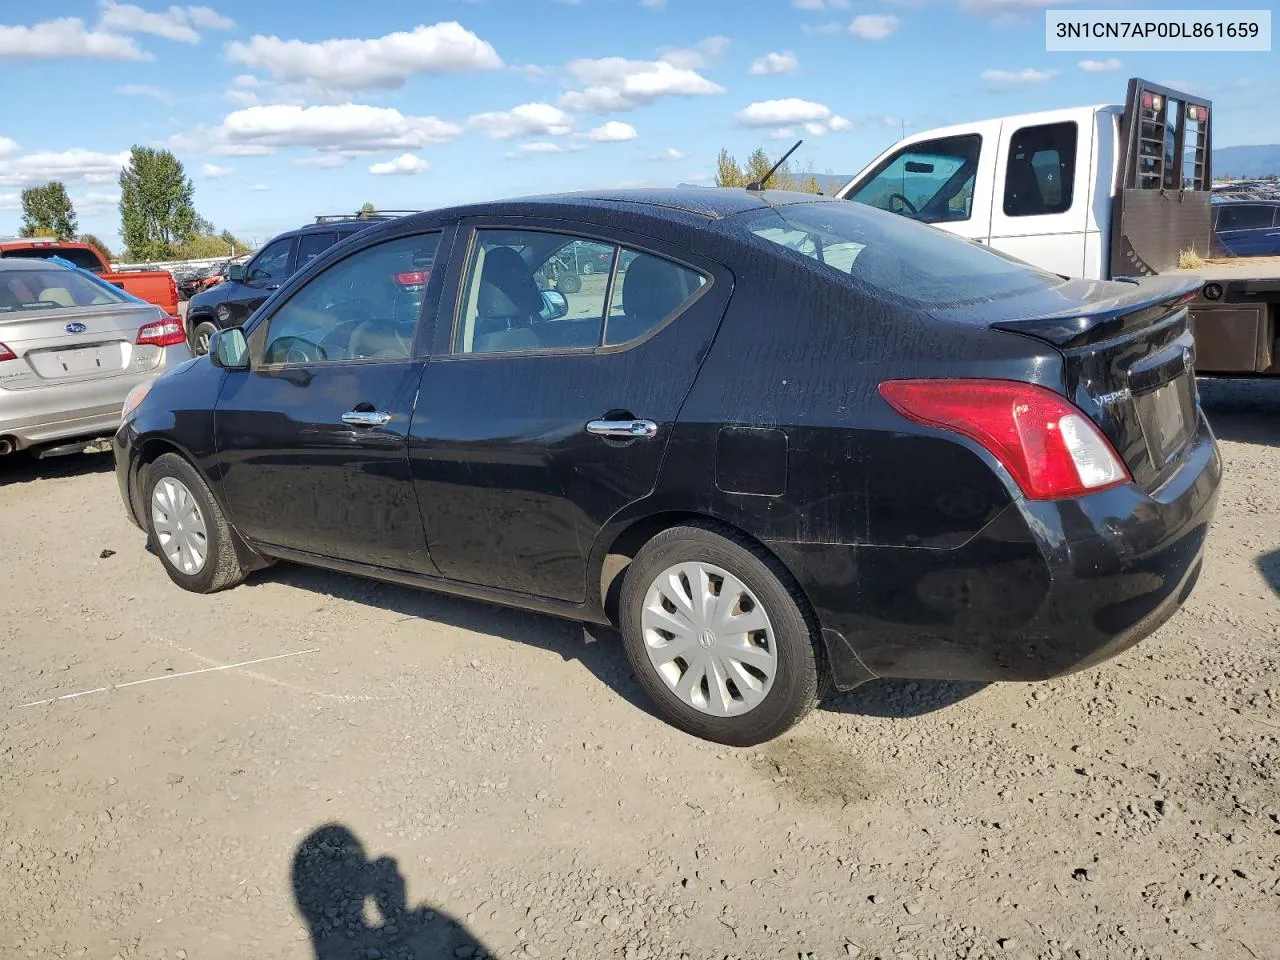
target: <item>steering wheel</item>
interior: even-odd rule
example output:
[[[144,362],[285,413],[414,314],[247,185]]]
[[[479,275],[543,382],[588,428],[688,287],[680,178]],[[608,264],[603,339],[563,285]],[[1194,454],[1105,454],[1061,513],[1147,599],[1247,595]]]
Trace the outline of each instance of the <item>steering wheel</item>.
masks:
[[[912,215],[919,216],[919,211],[907,197],[900,193],[895,192],[889,195],[889,201],[898,200],[909,210]]]
[[[349,343],[349,352],[353,358],[395,358],[408,357],[411,352],[411,341],[401,333],[405,326],[391,321],[371,319],[359,323],[351,333]]]
[[[300,337],[286,336],[277,339],[268,346],[267,357],[269,363],[306,364],[321,362],[327,359],[327,354],[320,346]]]

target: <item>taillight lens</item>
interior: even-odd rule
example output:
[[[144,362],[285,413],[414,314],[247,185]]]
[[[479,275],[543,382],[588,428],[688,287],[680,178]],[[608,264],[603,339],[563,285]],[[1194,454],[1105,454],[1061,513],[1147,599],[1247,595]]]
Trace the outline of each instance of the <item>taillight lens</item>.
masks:
[[[0,362],[16,359],[16,354],[4,344],[0,342]]]
[[[139,345],[150,345],[161,347],[178,345],[185,342],[185,334],[181,318],[174,316],[169,316],[160,320],[149,323],[141,327],[138,332],[135,343]]]
[[[420,286],[424,285],[429,281],[430,275],[430,270],[403,272],[395,275],[395,279],[397,283],[403,286]]]
[[[1045,388],[1014,381],[970,379],[891,380],[880,384],[880,393],[898,413],[914,421],[963,435],[980,444],[1003,464],[1028,499],[1053,500],[1093,493],[1131,481],[1130,474],[1106,438],[1082,412],[1063,397]]]

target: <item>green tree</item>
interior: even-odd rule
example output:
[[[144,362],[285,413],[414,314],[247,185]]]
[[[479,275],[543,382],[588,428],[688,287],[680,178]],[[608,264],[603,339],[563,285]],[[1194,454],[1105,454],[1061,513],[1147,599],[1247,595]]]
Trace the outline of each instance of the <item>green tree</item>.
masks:
[[[372,215],[376,213],[376,208],[374,204],[370,202],[364,202],[360,208],[359,213],[363,215]]]
[[[85,233],[78,237],[79,242],[89,244],[97,249],[105,261],[109,262],[115,258],[108,246],[94,234]]]
[[[62,182],[55,180],[42,186],[29,188],[22,191],[21,200],[23,211],[20,233],[22,237],[51,236],[63,241],[75,238],[78,225],[77,218],[71,201]]]
[[[194,235],[197,218],[193,205],[193,186],[180,161],[168,150],[133,146],[128,166],[120,173],[122,233],[129,258],[136,261],[170,259],[175,248],[185,243]]]
[[[734,157],[730,155],[727,149],[722,148],[718,160],[718,168],[715,181],[717,187],[743,187],[748,183],[741,168]]]
[[[744,187],[752,183],[761,181],[769,172],[776,161],[769,156],[763,148],[757,148],[748,157],[744,167],[725,148],[720,151],[717,164],[716,185],[720,187]],[[816,194],[822,192],[821,185],[811,168],[798,175],[793,173],[788,162],[783,164],[774,172],[765,185],[768,190],[792,190]]]
[[[196,222],[196,230],[188,239],[174,247],[174,258],[182,260],[204,259],[233,256],[249,252],[248,245],[235,236],[228,230],[218,231],[215,225],[197,215]]]

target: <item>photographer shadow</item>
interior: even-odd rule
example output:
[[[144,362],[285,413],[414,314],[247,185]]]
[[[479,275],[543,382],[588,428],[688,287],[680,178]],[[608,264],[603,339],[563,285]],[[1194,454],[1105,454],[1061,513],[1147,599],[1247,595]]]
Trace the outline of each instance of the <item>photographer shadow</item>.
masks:
[[[308,928],[316,960],[366,960],[375,956],[387,960],[446,960],[489,957],[491,952],[456,919],[424,904],[408,908],[405,881],[394,858],[385,857],[369,860],[362,844],[352,831],[340,824],[329,824],[315,830],[298,847],[292,864],[292,885],[296,905]]]

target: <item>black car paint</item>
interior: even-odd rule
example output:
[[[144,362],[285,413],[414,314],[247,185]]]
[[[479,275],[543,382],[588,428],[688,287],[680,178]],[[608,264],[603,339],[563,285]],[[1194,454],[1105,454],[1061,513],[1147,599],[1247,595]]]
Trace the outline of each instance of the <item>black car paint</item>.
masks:
[[[554,197],[457,209],[402,219],[329,251],[281,287],[278,303],[340,257],[371,242],[462,224],[452,243],[441,243],[417,338],[418,398],[406,431],[358,441],[332,426],[366,377],[358,368],[267,423],[220,427],[243,441],[233,454],[215,450],[215,404],[220,412],[246,389],[245,380],[314,376],[306,370],[223,372],[205,360],[160,380],[117,435],[118,477],[136,522],[141,517],[137,465],[171,448],[183,451],[208,478],[223,507],[254,548],[266,554],[604,624],[609,621],[609,558],[666,525],[693,518],[715,520],[748,534],[780,560],[808,597],[840,689],[876,676],[1039,680],[1078,668],[1142,638],[1176,609],[1196,577],[1222,467],[1204,416],[1196,411],[1196,439],[1160,487],[1128,485],[1071,501],[1025,501],[994,458],[974,442],[906,421],[882,401],[879,381],[896,378],[958,375],[1029,381],[1070,396],[1073,385],[1064,353],[1034,336],[991,331],[977,306],[970,316],[939,316],[873,296],[853,285],[817,282],[810,262],[736,231],[732,215],[768,202],[747,193]],[[714,276],[708,296],[640,345],[579,355],[448,357],[453,317],[469,226],[517,223],[553,225],[577,235],[620,236],[706,269]],[[681,350],[690,359],[666,394],[624,382],[649,345]],[[622,445],[582,433],[583,420],[616,412],[661,419],[659,438]],[[333,363],[359,368],[397,397],[408,396],[412,374],[385,375],[386,363]],[[256,493],[262,526],[244,528],[237,511]],[[266,489],[273,468],[285,479],[281,490]],[[303,463],[324,463],[314,478],[297,469]],[[256,314],[249,341],[271,308]]]

